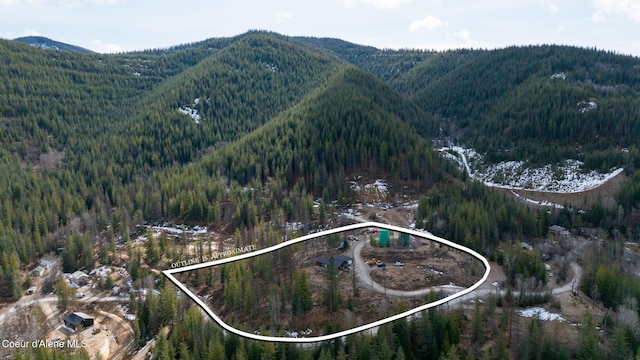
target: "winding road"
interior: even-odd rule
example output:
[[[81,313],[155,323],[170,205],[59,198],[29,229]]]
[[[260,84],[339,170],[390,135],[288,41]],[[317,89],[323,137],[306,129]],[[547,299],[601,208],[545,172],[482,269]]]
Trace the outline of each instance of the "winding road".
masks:
[[[368,241],[360,241],[354,245],[353,254],[354,268],[355,274],[361,286],[379,293],[399,297],[413,297],[425,295],[434,291],[441,292],[447,292],[453,294],[463,288],[453,288],[449,286],[438,286],[406,291],[391,289],[380,284],[374,281],[370,274],[370,268],[361,255],[362,250]],[[582,269],[577,263],[573,262],[570,264],[573,274],[573,279],[565,284],[561,286],[551,289],[551,295],[557,295],[562,294],[573,290],[579,285],[582,274]],[[492,293],[495,294],[506,295],[507,291],[484,286],[468,294],[452,300],[448,302],[449,306],[479,297],[487,296]],[[519,296],[520,292],[511,292],[515,296]],[[549,291],[542,293],[545,294]]]

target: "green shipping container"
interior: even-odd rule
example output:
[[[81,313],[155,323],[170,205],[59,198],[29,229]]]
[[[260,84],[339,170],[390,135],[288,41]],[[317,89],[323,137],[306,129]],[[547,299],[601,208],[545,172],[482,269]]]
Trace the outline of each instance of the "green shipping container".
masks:
[[[409,246],[410,239],[409,234],[405,233],[401,233],[400,236],[400,242],[403,247]]]
[[[379,245],[382,247],[388,247],[389,245],[390,231],[388,230],[379,229]]]

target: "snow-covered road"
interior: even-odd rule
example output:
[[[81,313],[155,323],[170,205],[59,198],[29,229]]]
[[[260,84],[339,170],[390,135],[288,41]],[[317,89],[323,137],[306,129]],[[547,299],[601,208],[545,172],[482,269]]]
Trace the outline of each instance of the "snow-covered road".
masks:
[[[582,162],[575,160],[567,160],[561,165],[547,165],[541,168],[531,168],[523,161],[507,161],[490,165],[482,163],[482,156],[472,149],[468,149],[458,146],[451,146],[438,149],[444,156],[458,162],[467,174],[473,179],[483,183],[487,186],[512,190],[526,190],[553,193],[575,193],[595,189],[623,172],[624,168],[618,168],[604,174],[595,171],[585,172],[581,170]],[[456,152],[457,156],[451,154]]]

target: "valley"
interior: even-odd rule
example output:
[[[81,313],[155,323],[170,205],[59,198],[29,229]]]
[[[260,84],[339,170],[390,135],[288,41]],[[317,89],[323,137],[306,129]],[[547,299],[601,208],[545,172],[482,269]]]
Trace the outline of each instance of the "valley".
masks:
[[[640,210],[639,126],[640,59],[592,49],[550,45],[484,50],[433,51],[377,49],[333,39],[290,37],[264,31],[250,31],[245,34],[141,52],[104,55],[33,47],[16,41],[0,40],[0,226],[0,338],[19,345],[22,340],[72,340],[64,346],[4,347],[0,355],[18,358],[213,358],[246,359],[279,358],[491,359],[586,358],[632,358],[640,354],[638,331]],[[492,266],[488,280],[472,293],[448,303],[334,341],[296,346],[257,341],[227,333],[161,272],[201,264],[211,259],[231,259],[221,266],[180,273],[180,281],[230,323],[248,332],[299,338],[329,334],[395,315],[468,287],[482,278],[483,266],[458,251],[398,232],[386,238],[376,229],[323,238],[244,261],[230,260],[307,234],[371,220],[450,240],[487,258]],[[335,267],[329,265],[338,255],[352,259]],[[72,332],[63,320],[86,328]]]

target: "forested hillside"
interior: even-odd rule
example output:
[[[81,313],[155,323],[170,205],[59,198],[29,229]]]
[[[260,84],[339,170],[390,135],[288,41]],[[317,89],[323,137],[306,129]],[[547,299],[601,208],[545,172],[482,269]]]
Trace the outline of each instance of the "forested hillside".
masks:
[[[256,214],[282,207],[286,192],[293,187],[310,196],[322,197],[328,202],[336,198],[340,204],[349,203],[351,194],[347,178],[354,174],[384,175],[399,181],[412,182],[415,186],[427,189],[435,182],[441,179],[443,170],[456,171],[451,166],[441,160],[426,140],[415,134],[406,122],[420,111],[392,91],[381,81],[359,69],[344,65],[337,69],[331,78],[301,102],[255,131],[203,158],[196,164],[173,171],[161,173],[154,181],[163,186],[162,200],[168,205],[167,217],[188,220],[221,220],[221,204],[229,201],[223,186],[261,188],[268,182],[272,188],[268,192],[273,199],[265,202],[259,200],[247,205],[253,196],[239,195],[247,199],[233,201],[237,209],[251,208],[251,219],[247,219],[246,210],[236,219],[239,225],[256,224]],[[269,208],[254,209],[257,204],[268,204]],[[223,184],[214,179],[221,176],[226,180]]]
[[[515,47],[497,50],[426,51],[377,49],[333,39],[291,38],[268,32],[253,31],[237,36],[132,53],[105,55],[37,48],[17,41],[0,41],[0,284],[0,298],[6,303],[17,301],[33,281],[28,273],[44,254],[59,255],[64,271],[87,270],[99,265],[115,266],[118,250],[133,282],[158,285],[162,295],[130,300],[135,313],[135,344],[142,346],[168,325],[168,335],[159,336],[157,354],[191,356],[203,351],[234,357],[260,358],[260,352],[294,358],[313,354],[295,348],[255,345],[214,331],[209,338],[198,334],[208,328],[197,311],[176,301],[175,290],[153,273],[185,256],[176,250],[183,239],[146,243],[144,256],[133,240],[145,225],[165,223],[205,226],[237,244],[258,242],[263,248],[282,240],[295,222],[303,232],[327,225],[340,210],[365,202],[353,186],[354,178],[383,179],[391,184],[393,204],[418,227],[472,248],[505,265],[507,288],[537,291],[548,281],[538,253],[524,253],[520,241],[547,241],[551,224],[561,224],[572,230],[595,227],[617,241],[634,240],[640,233],[638,180],[640,124],[640,59],[600,51],[560,46]],[[471,147],[485,155],[486,161],[522,160],[534,165],[554,163],[570,158],[584,161],[586,168],[605,172],[622,165],[629,176],[609,201],[581,211],[563,205],[522,206],[510,195],[475,182],[433,148],[450,143]],[[361,358],[421,357],[425,348],[433,359],[449,354],[456,359],[457,344],[469,345],[468,354],[534,354],[530,348],[506,345],[514,315],[507,309],[530,300],[502,297],[504,316],[488,332],[496,341],[485,338],[476,321],[468,325],[463,310],[448,313],[430,312],[419,321],[393,323],[375,341],[363,334],[331,348],[320,346],[312,356],[322,358],[356,353]],[[623,266],[624,251],[613,245],[611,252],[586,253],[584,292],[610,310],[640,299],[637,282]],[[545,336],[553,355],[576,354],[578,349]],[[626,289],[609,296],[598,289],[609,289],[617,278]],[[638,337],[628,332],[629,350],[638,353]],[[566,255],[558,277],[568,277],[570,258]],[[567,255],[565,244],[556,244],[553,253]],[[613,272],[606,263],[622,264]],[[421,335],[437,333],[436,341]],[[197,275],[193,284],[205,284]],[[173,316],[185,320],[175,325]]]
[[[599,51],[557,46],[540,46],[536,47],[510,48],[493,51],[459,51],[432,58],[406,74],[406,93],[424,109],[443,120],[449,131],[446,135],[489,155],[492,161],[522,159],[541,164],[572,158],[585,161],[588,167],[604,171],[627,162],[629,153],[620,151],[636,146],[640,131],[640,109],[637,100],[640,89],[640,59]],[[638,157],[634,149],[630,156]]]
[[[87,215],[105,226],[114,208],[127,214],[124,218],[129,220],[135,211],[126,189],[132,183],[168,165],[186,163],[227,141],[233,140],[256,128],[293,104],[328,78],[337,68],[336,60],[299,47],[276,35],[255,34],[241,37],[199,62],[202,50],[177,49],[166,54],[106,55],[87,55],[39,49],[11,41],[2,41],[3,60],[0,110],[3,122],[0,133],[7,163],[16,170],[5,172],[11,178],[2,183],[3,188],[13,190],[3,193],[5,230],[12,234],[9,243],[19,243],[8,248],[17,251],[22,262],[52,248],[50,233],[75,217]],[[35,248],[29,239],[35,231],[49,240]],[[190,106],[202,116],[199,123],[181,111]],[[122,223],[126,233],[132,224],[128,220]],[[197,65],[189,66],[190,61],[197,61]]]
[[[16,41],[22,42],[33,46],[45,49],[58,50],[74,52],[89,54],[93,54],[93,51],[77,46],[64,43],[53,40],[45,37],[39,36],[26,36],[13,39]]]
[[[640,135],[638,97],[640,89],[640,59],[597,50],[552,45],[506,48],[492,51],[463,49],[439,53],[416,50],[381,50],[333,39],[301,38],[306,42],[319,46],[362,68],[375,74],[412,100],[423,110],[440,120],[442,130],[441,137],[471,147],[487,155],[489,163],[507,160],[527,160],[536,165],[557,162],[570,158],[585,161],[587,168],[606,171],[615,166],[637,167],[638,163],[635,139]]]
[[[100,225],[88,227],[96,230],[109,224],[115,213],[119,230],[127,234],[141,219],[217,219],[221,216],[210,190],[207,196],[195,196],[185,205],[184,194],[174,187],[182,182],[167,173],[141,183],[159,170],[174,166],[179,174],[182,166],[211,153],[198,167],[206,168],[208,177],[225,176],[225,184],[260,184],[275,178],[283,189],[298,183],[307,193],[331,199],[349,198],[344,178],[357,169],[388,174],[394,178],[431,184],[441,177],[438,163],[425,142],[414,135],[463,143],[487,154],[488,160],[523,159],[535,163],[555,162],[569,157],[584,160],[588,167],[603,170],[622,165],[631,173],[637,165],[638,111],[637,95],[640,82],[638,59],[594,50],[555,46],[543,46],[494,50],[462,50],[439,53],[414,50],[381,50],[333,39],[289,38],[272,33],[252,32],[243,35],[129,54],[102,55],[40,49],[13,41],[0,41],[2,56],[0,95],[2,152],[6,167],[3,183],[3,248],[16,255],[23,264],[54,247],[62,238],[51,235],[77,217]],[[342,60],[353,63],[391,85],[386,87],[372,77],[344,67]],[[637,206],[635,192],[624,190],[627,213]],[[194,203],[200,201],[199,210],[192,211]]]

